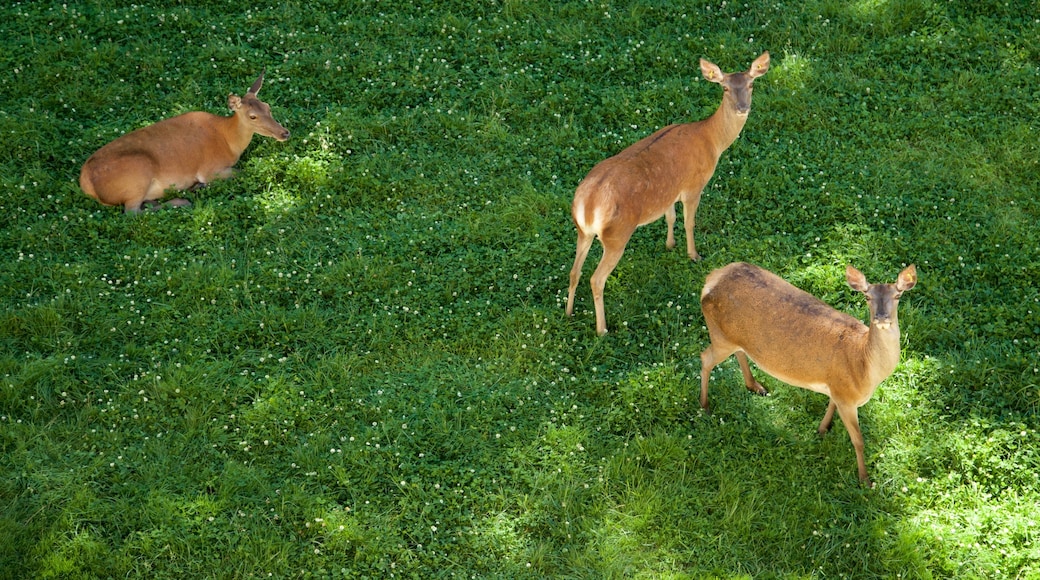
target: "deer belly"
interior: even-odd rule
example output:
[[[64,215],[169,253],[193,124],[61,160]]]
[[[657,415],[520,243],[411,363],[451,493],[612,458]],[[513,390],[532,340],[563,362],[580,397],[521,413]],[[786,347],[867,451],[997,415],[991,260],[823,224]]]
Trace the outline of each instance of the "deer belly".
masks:
[[[811,377],[794,373],[791,369],[777,368],[773,365],[763,364],[749,354],[749,358],[761,369],[768,374],[776,379],[788,384],[830,396],[830,389],[828,384],[824,382],[815,380]]]

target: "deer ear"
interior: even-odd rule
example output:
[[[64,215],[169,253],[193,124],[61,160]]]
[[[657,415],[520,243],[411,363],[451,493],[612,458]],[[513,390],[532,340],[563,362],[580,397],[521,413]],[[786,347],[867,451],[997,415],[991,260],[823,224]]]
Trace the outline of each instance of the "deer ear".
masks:
[[[770,63],[770,56],[768,51],[764,51],[752,64],[748,74],[753,78],[756,78],[763,75],[768,71]]]
[[[902,292],[909,290],[915,286],[917,282],[917,275],[915,265],[911,264],[899,274],[896,286],[899,291]]]
[[[241,98],[233,94],[229,94],[228,99],[228,105],[229,109],[233,111],[237,111],[241,106]]]
[[[700,69],[705,79],[712,82],[721,83],[724,75],[718,66],[702,58],[700,61]]]
[[[866,292],[870,286],[863,273],[849,264],[846,269],[846,279],[849,286],[855,290],[862,292]]]
[[[257,95],[262,86],[266,69],[266,67],[256,80],[248,91],[248,93],[253,95]]]

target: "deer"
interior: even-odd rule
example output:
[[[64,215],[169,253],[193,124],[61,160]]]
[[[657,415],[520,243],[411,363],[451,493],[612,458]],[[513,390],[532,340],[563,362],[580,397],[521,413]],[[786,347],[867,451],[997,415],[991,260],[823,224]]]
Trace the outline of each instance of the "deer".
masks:
[[[769,392],[752,376],[749,359],[769,375],[785,383],[827,395],[829,404],[817,431],[822,437],[830,428],[835,409],[845,426],[856,453],[859,481],[871,487],[864,455],[864,442],[858,419],[858,408],[868,402],[879,384],[893,372],[900,360],[900,332],[897,309],[901,295],[915,286],[917,281],[916,268],[912,263],[900,272],[895,283],[869,284],[863,273],[850,265],[846,267],[846,281],[850,287],[864,295],[869,307],[869,327],[853,316],[837,310],[771,272],[755,265],[737,261],[713,271],[706,277],[701,296],[701,304],[711,343],[702,352],[700,407],[709,413],[708,396],[709,376],[716,365],[735,352],[747,390],[759,396]]]
[[[593,241],[598,237],[603,248],[602,257],[591,278],[591,288],[595,306],[597,335],[602,336],[608,332],[603,297],[605,282],[618,263],[630,238],[637,227],[651,223],[664,216],[667,224],[666,249],[674,248],[675,204],[681,200],[688,257],[694,261],[700,260],[694,241],[695,216],[704,187],[712,177],[721,155],[738,137],[748,118],[754,81],[767,72],[770,62],[769,52],[763,52],[753,63],[747,72],[723,73],[717,65],[702,58],[700,68],[704,79],[722,85],[723,97],[718,109],[708,118],[692,123],[669,125],[627,147],[617,154],[598,163],[578,185],[572,205],[572,218],[577,230],[576,258],[570,273],[566,314],[573,316],[575,294],[583,265]]]
[[[86,160],[80,172],[79,184],[84,193],[105,205],[115,206],[122,205],[126,213],[137,213],[144,209],[155,209],[168,190],[182,191],[206,186],[212,180],[230,178],[234,172],[234,167],[256,133],[283,142],[289,139],[291,133],[273,118],[269,105],[259,100],[257,96],[264,79],[263,71],[243,97],[229,93],[228,106],[233,114],[227,117],[200,111],[189,112],[143,127],[121,136],[101,147]],[[182,198],[174,198],[165,203],[169,207],[187,207],[191,202]]]

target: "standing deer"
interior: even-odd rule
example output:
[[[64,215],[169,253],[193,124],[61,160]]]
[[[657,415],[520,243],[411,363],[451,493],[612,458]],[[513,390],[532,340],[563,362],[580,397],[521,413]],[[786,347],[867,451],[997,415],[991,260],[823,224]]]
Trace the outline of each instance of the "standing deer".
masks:
[[[688,255],[691,260],[700,260],[694,241],[695,216],[703,189],[712,176],[720,156],[740,134],[749,114],[754,80],[767,72],[770,62],[769,52],[763,52],[752,64],[749,71],[724,74],[718,66],[704,59],[700,60],[701,72],[706,80],[720,84],[724,91],[721,104],[714,114],[698,122],[667,126],[596,165],[578,186],[572,206],[572,217],[578,231],[575,263],[571,269],[566,313],[573,316],[573,303],[583,264],[594,239],[598,236],[603,247],[603,255],[590,280],[595,305],[597,334],[607,334],[603,296],[605,281],[620,260],[628,241],[637,227],[651,223],[664,216],[667,223],[666,248],[674,248],[675,202],[682,201]]]
[[[269,106],[257,98],[264,77],[262,73],[242,98],[230,93],[227,104],[234,115],[225,117],[197,111],[166,119],[123,135],[99,149],[86,161],[81,170],[79,184],[84,193],[106,205],[123,205],[126,213],[136,213],[147,207],[154,207],[168,189],[180,191],[207,185],[211,180],[229,178],[233,173],[233,167],[256,133],[284,142],[291,134],[273,118]],[[190,206],[187,199],[176,198],[167,202],[172,206]]]
[[[709,411],[707,395],[710,372],[718,363],[736,353],[747,390],[764,396],[768,392],[751,374],[748,358],[768,374],[781,381],[830,396],[830,402],[817,431],[822,435],[829,430],[835,409],[844,424],[856,451],[859,479],[869,485],[864,455],[864,444],[858,420],[858,408],[868,401],[878,385],[893,372],[900,359],[900,332],[896,309],[902,293],[914,287],[917,281],[915,265],[906,266],[893,284],[870,284],[860,271],[851,266],[846,268],[846,279],[849,286],[865,295],[870,311],[869,327],[853,317],[838,311],[767,270],[745,263],[732,263],[708,274],[701,295],[701,303],[711,342],[702,353],[700,406]]]

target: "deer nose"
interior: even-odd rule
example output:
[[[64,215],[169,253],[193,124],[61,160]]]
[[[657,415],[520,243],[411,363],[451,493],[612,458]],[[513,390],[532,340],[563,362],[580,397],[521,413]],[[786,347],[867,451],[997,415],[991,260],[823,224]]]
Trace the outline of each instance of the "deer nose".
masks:
[[[279,140],[281,141],[285,141],[289,139],[290,137],[290,131],[286,130],[283,130]]]

